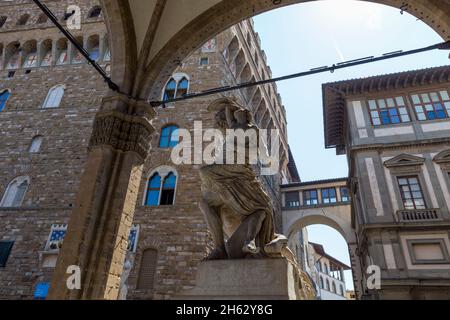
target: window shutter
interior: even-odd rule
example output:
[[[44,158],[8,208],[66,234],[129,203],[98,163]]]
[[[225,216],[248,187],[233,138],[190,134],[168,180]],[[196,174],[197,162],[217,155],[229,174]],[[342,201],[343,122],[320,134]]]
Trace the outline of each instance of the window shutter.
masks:
[[[142,290],[152,290],[154,286],[154,280],[156,271],[157,259],[157,250],[153,249],[148,249],[143,252],[137,286],[137,289]]]
[[[5,267],[12,248],[14,242],[12,241],[3,241],[1,242],[0,243],[0,267]]]

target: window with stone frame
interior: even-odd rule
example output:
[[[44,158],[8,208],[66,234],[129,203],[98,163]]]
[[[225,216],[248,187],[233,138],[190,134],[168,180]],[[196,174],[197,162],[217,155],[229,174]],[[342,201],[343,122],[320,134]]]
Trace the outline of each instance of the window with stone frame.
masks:
[[[11,95],[11,92],[9,90],[5,90],[0,93],[0,112],[4,110],[6,107],[8,101]]]
[[[177,175],[174,170],[172,170],[169,168],[158,169],[153,173],[148,181],[147,189],[144,204],[146,206],[162,206],[173,205],[175,201],[175,195],[177,180]]]
[[[408,210],[421,209],[426,209],[426,205],[421,185],[418,176],[405,176],[401,177],[397,177],[399,187],[402,200],[403,201],[404,209]]]
[[[56,108],[60,106],[62,99],[64,95],[65,89],[64,85],[58,85],[50,89],[44,102],[42,108]]]
[[[179,144],[179,127],[175,125],[170,125],[165,127],[161,130],[161,134],[159,143],[159,147],[162,148],[172,148]]]
[[[411,96],[411,100],[418,120],[421,121],[441,119],[445,119],[450,117],[450,101],[449,92],[446,90],[439,90],[441,91],[427,92],[429,93],[413,94]]]
[[[327,204],[336,203],[337,201],[336,188],[324,188],[326,189],[321,189],[322,197],[322,202],[323,204]]]
[[[37,153],[39,152],[43,141],[43,137],[39,135],[34,137],[33,138],[31,142],[30,146],[28,150],[29,153]]]
[[[9,183],[7,187],[0,203],[0,207],[18,207],[22,206],[23,201],[28,188],[30,179],[26,176],[21,176],[14,179]]]
[[[286,192],[285,195],[285,203],[286,207],[291,208],[300,206],[300,202],[299,193],[298,191],[294,191],[290,192]]]
[[[349,190],[347,187],[342,187],[340,188],[341,202],[348,202],[350,201],[350,197]]]
[[[189,88],[189,79],[185,76],[182,74],[175,74],[167,83],[164,89],[163,99],[166,100],[177,98],[179,98],[188,94]]]
[[[374,126],[394,124],[409,122],[411,120],[406,106],[404,98],[400,96],[389,98],[368,100],[368,105],[372,123]]]
[[[316,190],[305,190],[307,191],[303,191],[303,197],[304,205],[307,206],[317,205],[318,203],[318,191]]]

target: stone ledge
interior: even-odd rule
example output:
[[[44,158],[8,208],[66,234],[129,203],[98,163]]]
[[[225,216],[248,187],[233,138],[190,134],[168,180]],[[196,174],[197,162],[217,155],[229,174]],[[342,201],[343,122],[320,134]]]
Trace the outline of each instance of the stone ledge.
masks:
[[[300,295],[298,291],[298,277],[295,272],[294,267],[285,259],[248,259],[246,260],[218,260],[202,262],[198,268],[196,279],[196,287],[190,290],[182,291],[177,294],[172,298],[175,300],[296,300],[300,299]]]

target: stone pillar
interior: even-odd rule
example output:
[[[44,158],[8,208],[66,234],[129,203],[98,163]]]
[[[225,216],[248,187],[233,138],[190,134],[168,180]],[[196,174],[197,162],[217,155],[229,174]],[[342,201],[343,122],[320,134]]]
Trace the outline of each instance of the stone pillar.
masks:
[[[48,299],[117,299],[126,251],[128,236],[133,218],[142,171],[143,164],[149,152],[151,135],[154,130],[149,120],[155,115],[153,110],[149,105],[142,106],[121,96],[104,98],[101,110],[96,117],[90,142],[88,158],[81,181],[79,191],[49,291]],[[68,266],[78,266],[81,271],[81,289],[69,290],[66,283],[71,274],[67,274]],[[146,115],[139,116],[129,110],[141,108],[145,107]]]

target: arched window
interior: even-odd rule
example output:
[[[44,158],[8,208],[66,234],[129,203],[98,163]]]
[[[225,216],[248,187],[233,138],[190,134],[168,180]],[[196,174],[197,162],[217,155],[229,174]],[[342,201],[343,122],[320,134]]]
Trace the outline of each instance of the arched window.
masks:
[[[1,202],[0,207],[20,207],[24,199],[26,191],[27,191],[29,183],[29,178],[26,176],[22,176],[16,178],[10,182],[4,194]]]
[[[23,45],[23,55],[24,57],[22,65],[23,68],[30,68],[37,67],[37,45],[36,41],[32,40],[27,42]]]
[[[59,65],[64,65],[69,63],[68,56],[68,48],[67,39],[62,38],[57,41],[57,60],[56,64]]]
[[[320,277],[320,288],[322,288],[323,290],[324,286],[324,282],[323,277]]]
[[[41,46],[41,51],[42,57],[43,57],[40,65],[43,67],[51,66],[53,62],[52,45],[53,47],[52,40],[48,39],[44,41],[43,42]]]
[[[176,89],[177,85],[176,81],[172,78],[168,83],[166,86],[164,94],[164,100],[172,99],[175,98]]]
[[[20,53],[19,51],[20,47],[20,43],[16,42],[13,42],[6,47],[6,69],[18,69],[20,66]]]
[[[179,130],[178,126],[174,125],[169,125],[171,126],[167,126],[162,129],[161,134],[159,146],[161,148],[171,148],[175,146],[179,143]]]
[[[2,28],[6,22],[7,20],[7,16],[0,16],[0,28]]]
[[[143,251],[138,278],[137,287],[138,290],[152,290],[154,287],[154,281],[156,272],[157,260],[158,255],[157,250],[153,249],[147,249]]]
[[[176,74],[174,74],[168,82],[166,86],[165,86],[163,98],[165,100],[182,97],[183,96],[187,94],[188,94],[189,88],[189,79],[184,74],[180,73]]]
[[[17,25],[22,26],[27,24],[25,23],[27,23],[30,16],[29,14],[25,14],[21,16],[17,22]]]
[[[100,6],[96,6],[92,8],[89,13],[88,18],[96,18],[100,16],[101,12],[101,8]]]
[[[63,85],[59,85],[50,89],[45,100],[43,105],[42,108],[55,108],[59,107],[60,104],[64,94],[64,87]]]
[[[150,179],[148,185],[148,187],[146,199],[146,205],[149,206],[158,206],[159,204],[159,198],[161,186],[161,176],[157,173],[155,173]]]
[[[175,198],[175,192],[177,180],[177,176],[176,171],[169,167],[163,166],[155,170],[148,181],[148,182],[145,200],[145,206],[152,206],[173,205]]]
[[[340,292],[343,297],[345,295],[344,286],[342,285],[340,285]]]
[[[335,282],[332,282],[332,292],[335,293],[336,293],[336,286]]]
[[[176,182],[176,177],[173,172],[169,173],[164,180],[164,182],[162,188],[161,196],[160,205],[172,205],[174,201]]]
[[[326,290],[329,291],[330,291],[330,283],[328,279],[326,281]]]
[[[43,139],[43,137],[41,136],[35,136],[32,140],[29,149],[29,153],[37,153],[41,150],[40,149]]]
[[[8,90],[4,90],[4,91],[0,93],[0,112],[4,110],[6,106],[8,100],[11,95],[11,92]]]
[[[185,78],[182,78],[178,84],[176,96],[177,98],[186,95],[188,92],[189,81]]]

